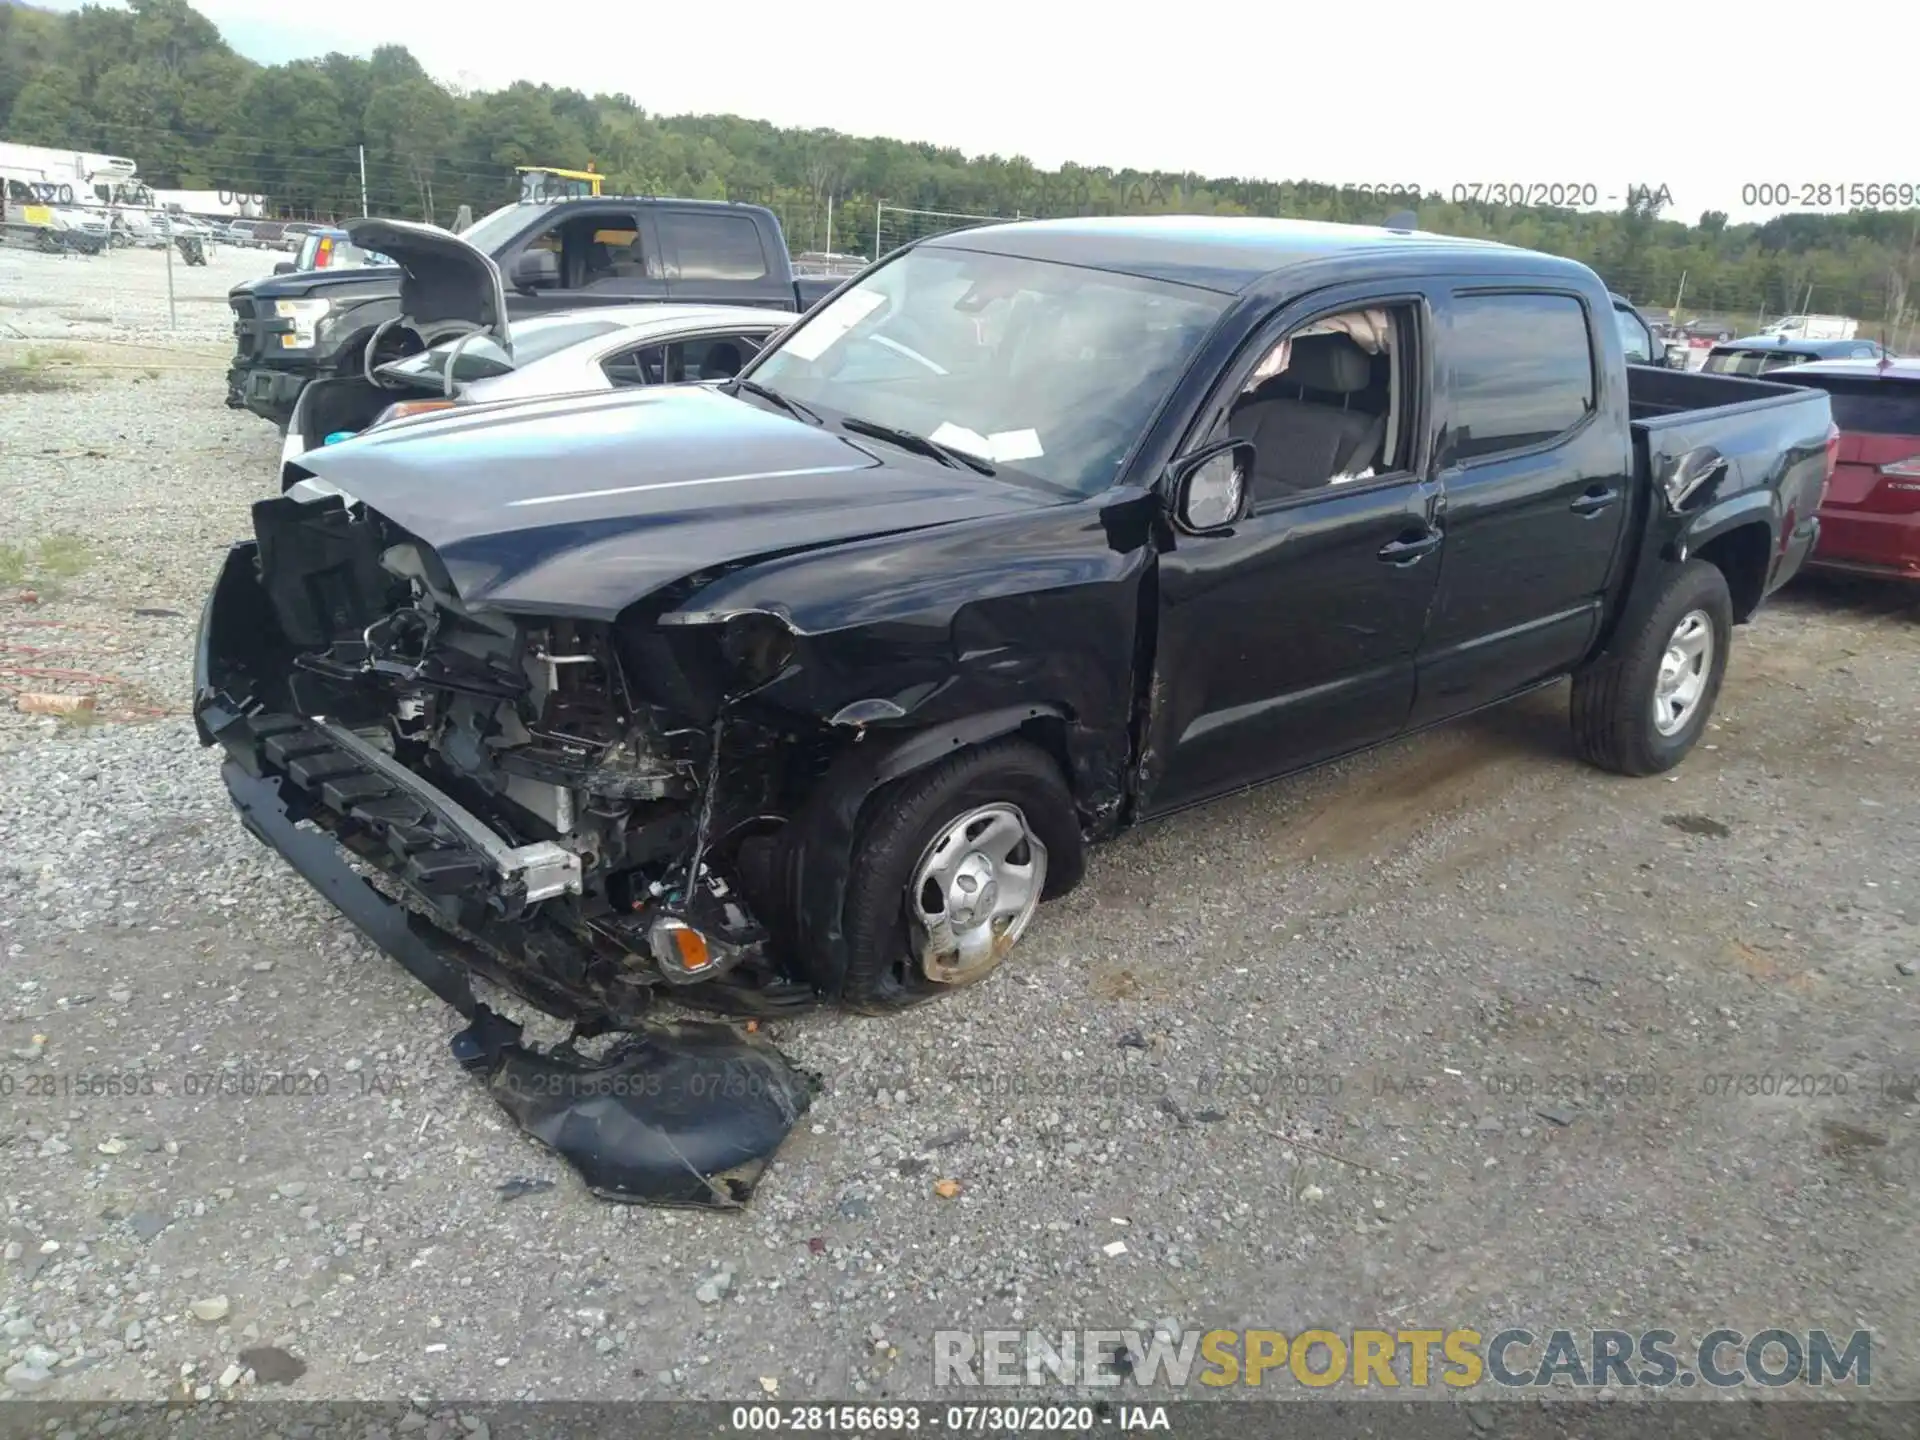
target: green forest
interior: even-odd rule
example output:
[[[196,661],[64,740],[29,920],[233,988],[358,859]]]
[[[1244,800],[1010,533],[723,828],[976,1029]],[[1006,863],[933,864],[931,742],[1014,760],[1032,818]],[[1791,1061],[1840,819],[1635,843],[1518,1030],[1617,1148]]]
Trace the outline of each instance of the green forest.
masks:
[[[946,221],[905,211],[984,217],[1171,212],[1269,215],[1376,223],[1398,208],[1415,208],[1422,229],[1490,238],[1580,259],[1642,306],[1742,321],[1803,309],[1853,315],[1902,350],[1914,340],[1920,209],[1857,210],[1843,215],[1785,214],[1763,225],[1729,224],[1726,215],[1674,216],[1655,175],[1617,177],[1632,201],[1617,211],[1570,210],[1358,193],[1313,183],[1159,174],[1089,164],[1044,171],[1021,157],[979,156],[915,141],[786,128],[732,115],[656,116],[638,98],[519,83],[498,91],[465,93],[432,79],[404,47],[261,66],[235,53],[186,0],[137,0],[60,15],[0,0],[0,139],[131,156],[150,185],[259,193],[282,218],[338,218],[360,214],[363,146],[369,210],[450,224],[462,203],[479,215],[513,197],[515,164],[598,169],[611,193],[676,195],[766,203],[779,213],[794,251],[825,249],[830,248],[872,255]]]

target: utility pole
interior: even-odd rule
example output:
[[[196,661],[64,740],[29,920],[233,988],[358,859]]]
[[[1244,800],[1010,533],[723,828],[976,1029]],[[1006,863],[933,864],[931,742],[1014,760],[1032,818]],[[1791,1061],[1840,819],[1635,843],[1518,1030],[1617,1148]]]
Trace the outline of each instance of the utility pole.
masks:
[[[177,329],[177,312],[175,306],[174,275],[173,255],[176,247],[174,241],[174,228],[169,221],[165,245],[169,311],[169,329]]]
[[[1680,322],[1682,303],[1684,296],[1684,289],[1688,272],[1683,270],[1673,308],[1672,322],[1677,326]]]
[[[828,254],[833,253],[833,195],[830,190],[827,197],[826,222],[826,250]]]
[[[358,147],[359,157],[360,193],[363,219],[369,216],[367,190],[365,147],[363,143]]]

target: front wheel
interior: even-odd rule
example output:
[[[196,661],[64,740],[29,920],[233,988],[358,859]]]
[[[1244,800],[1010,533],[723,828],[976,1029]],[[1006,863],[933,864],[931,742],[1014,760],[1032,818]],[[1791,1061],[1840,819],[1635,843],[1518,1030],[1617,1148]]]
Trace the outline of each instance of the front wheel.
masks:
[[[1694,559],[1680,567],[1642,624],[1574,677],[1571,704],[1572,725],[1579,751],[1591,764],[1626,775],[1643,776],[1671,770],[1693,748],[1708,723],[1724,677],[1733,629],[1731,600],[1725,578],[1715,566]]]
[[[855,1011],[895,1011],[981,980],[999,966],[1025,931],[1042,899],[1052,898],[1077,884],[1084,867],[1084,847],[1070,794],[1052,757],[1025,740],[1007,739],[968,749],[892,784],[874,797],[859,838],[846,899],[845,924],[849,958],[842,999]]]

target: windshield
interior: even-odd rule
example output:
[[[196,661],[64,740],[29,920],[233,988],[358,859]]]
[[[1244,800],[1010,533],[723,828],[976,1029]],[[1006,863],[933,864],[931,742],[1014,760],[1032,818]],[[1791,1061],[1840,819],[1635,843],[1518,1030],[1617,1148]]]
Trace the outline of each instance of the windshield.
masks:
[[[475,337],[461,350],[453,372],[456,382],[470,382],[506,373],[556,353],[569,346],[626,328],[626,322],[588,316],[555,316],[516,323],[512,329],[512,353],[511,358],[491,336]],[[384,368],[400,375],[444,377],[448,357],[453,351],[458,340],[450,340]]]
[[[813,408],[904,430],[1079,493],[1092,494],[1116,480],[1118,467],[1231,298],[1215,292],[1063,264],[924,245],[870,273],[867,279],[799,323],[751,373],[751,380]]]
[[[531,211],[539,207],[517,204],[508,204],[487,214],[459,233],[459,237],[481,251],[491,254],[525,225]]]

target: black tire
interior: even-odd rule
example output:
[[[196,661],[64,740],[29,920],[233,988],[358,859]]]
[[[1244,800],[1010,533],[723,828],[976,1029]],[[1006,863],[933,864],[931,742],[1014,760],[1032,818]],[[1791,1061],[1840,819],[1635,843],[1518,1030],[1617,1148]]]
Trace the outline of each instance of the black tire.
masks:
[[[1603,769],[1630,776],[1654,775],[1671,769],[1689,753],[1709,723],[1725,673],[1733,628],[1731,599],[1725,577],[1715,566],[1695,559],[1680,566],[1643,620],[1615,641],[1608,651],[1573,677],[1570,720],[1581,758]],[[1703,691],[1686,723],[1672,734],[1662,734],[1654,720],[1654,702],[1664,656],[1680,622],[1696,610],[1707,618],[1714,646]]]
[[[1043,902],[1071,890],[1085,872],[1084,844],[1069,791],[1054,760],[1039,747],[1016,737],[965,749],[881,789],[868,802],[856,844],[843,915],[849,958],[841,999],[848,1008],[867,1013],[889,1012],[927,1001],[960,987],[929,978],[913,957],[906,888],[923,855],[943,830],[975,807],[998,803],[1015,805],[1048,853]]]

